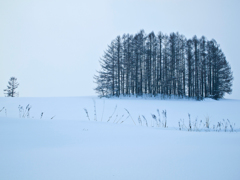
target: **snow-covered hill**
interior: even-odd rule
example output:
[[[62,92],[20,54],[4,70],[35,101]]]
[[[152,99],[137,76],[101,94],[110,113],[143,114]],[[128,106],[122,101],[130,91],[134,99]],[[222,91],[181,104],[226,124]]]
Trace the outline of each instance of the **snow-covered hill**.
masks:
[[[240,179],[239,163],[240,159],[240,135],[239,128],[240,124],[239,115],[240,100],[222,100],[218,101],[210,100],[201,101],[187,100],[169,100],[133,98],[111,99],[101,99],[94,97],[77,97],[75,98],[0,98],[0,142],[0,179],[45,179],[102,179],[106,180],[119,179],[191,179]],[[230,126],[225,133],[223,125],[220,133],[215,131],[218,122],[226,122],[228,118],[234,128],[234,132],[230,132]],[[164,128],[152,118],[153,113],[159,119],[157,109],[159,109],[161,123],[165,120],[162,111],[167,110],[167,124],[168,128]],[[188,114],[189,112],[193,128],[196,121],[197,128],[193,131],[188,131],[189,120]],[[145,123],[140,125],[138,121],[139,115],[144,123],[142,115],[147,119],[148,128]],[[179,124],[180,119],[184,120],[186,128],[179,130]],[[210,130],[206,131],[205,125],[208,116],[210,123]],[[27,116],[26,107],[31,107],[28,119]],[[86,115],[84,107],[89,114],[90,122]],[[21,105],[25,111],[18,111]],[[96,114],[94,108],[94,103],[96,108]],[[212,129],[215,124],[215,130]],[[21,117],[25,114],[25,118]]]

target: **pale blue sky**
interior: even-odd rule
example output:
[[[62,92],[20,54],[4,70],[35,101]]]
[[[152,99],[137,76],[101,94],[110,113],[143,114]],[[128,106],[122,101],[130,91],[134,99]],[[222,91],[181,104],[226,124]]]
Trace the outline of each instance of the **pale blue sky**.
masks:
[[[240,99],[240,72],[238,69],[240,65],[239,57],[240,31],[239,14],[240,1],[236,0],[164,0],[127,0],[115,1],[105,0],[101,1],[95,0],[82,1],[78,0],[35,0],[0,0],[0,96],[4,96],[3,91],[6,86],[8,81],[11,76],[17,77],[20,84],[18,89],[20,97],[69,96],[77,96],[96,95],[93,89],[95,85],[93,82],[93,77],[95,73],[99,68],[99,60],[107,46],[118,35],[122,35],[126,33],[136,34],[139,30],[144,29],[147,34],[153,31],[157,33],[161,30],[165,35],[174,32],[178,32],[190,38],[196,35],[199,37],[206,36],[209,40],[213,38],[219,43],[229,62],[232,68],[234,77],[232,95],[225,97],[233,99]]]

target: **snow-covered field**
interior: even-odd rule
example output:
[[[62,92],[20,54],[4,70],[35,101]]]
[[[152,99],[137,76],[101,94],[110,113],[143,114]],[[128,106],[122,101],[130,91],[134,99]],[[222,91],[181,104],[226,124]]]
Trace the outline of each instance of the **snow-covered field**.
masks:
[[[101,179],[106,180],[119,179],[158,179],[240,179],[240,123],[239,114],[240,100],[224,100],[216,101],[208,99],[203,101],[185,100],[178,100],[174,99],[166,100],[143,98],[101,99],[94,97],[74,97],[70,98],[0,98],[0,110],[4,107],[0,114],[0,180],[19,179],[27,180],[38,179]],[[161,122],[165,120],[161,111],[166,110],[167,114],[167,128],[158,127],[152,116],[153,113],[159,119],[157,109],[159,109]],[[228,132],[231,130],[229,124],[226,133],[222,124],[221,132],[214,131],[212,126],[216,127],[218,122],[225,123],[228,118],[231,123],[234,132]],[[23,112],[19,112],[19,105],[25,109],[28,104],[32,107],[28,117],[23,118]],[[190,115],[193,128],[196,121],[197,131],[188,132],[187,128],[189,121],[188,113]],[[186,128],[179,130],[179,124],[180,119],[184,120]],[[206,131],[204,124],[209,116],[210,130]],[[139,115],[143,123],[142,127],[138,122]],[[86,115],[84,107],[89,114],[90,122]],[[143,119],[142,115],[147,119],[148,127]],[[96,109],[96,117],[94,109],[94,100]],[[130,112],[130,117],[125,108]]]

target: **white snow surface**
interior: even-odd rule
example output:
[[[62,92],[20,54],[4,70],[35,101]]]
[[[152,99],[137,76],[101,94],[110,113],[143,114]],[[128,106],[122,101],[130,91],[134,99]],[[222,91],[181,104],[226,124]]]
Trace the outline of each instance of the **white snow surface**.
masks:
[[[115,180],[136,179],[140,180],[179,179],[240,179],[240,135],[239,128],[240,124],[239,115],[240,100],[232,100],[226,99],[218,101],[207,99],[203,101],[172,99],[165,100],[150,98],[114,98],[110,99],[93,97],[78,97],[64,98],[0,98],[0,110],[4,107],[0,114],[0,180],[43,180],[53,179],[64,180],[68,179]],[[201,128],[197,131],[179,130],[178,123],[180,119],[184,119],[185,125],[188,126],[188,112],[191,116],[192,122],[205,122],[208,116],[210,120],[210,131]],[[232,125],[235,124],[233,132],[223,130],[219,132],[213,131],[213,126],[223,119],[229,119]],[[163,120],[162,111],[167,110],[167,128],[159,127],[154,123],[151,114],[158,116],[157,109],[159,109]],[[25,108],[28,104],[32,106],[29,117],[19,117],[19,104]],[[148,126],[138,124],[138,117],[143,115],[147,118]],[[115,124],[123,116],[124,123]],[[88,110],[90,122],[87,117],[84,108]],[[126,119],[127,115],[126,108],[132,116]],[[96,107],[96,119],[94,115],[94,100]],[[116,112],[112,113],[117,105]]]

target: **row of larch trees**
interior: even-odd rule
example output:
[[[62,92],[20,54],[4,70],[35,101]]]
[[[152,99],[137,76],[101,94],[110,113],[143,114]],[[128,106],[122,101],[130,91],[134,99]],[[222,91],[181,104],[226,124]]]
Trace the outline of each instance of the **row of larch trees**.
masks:
[[[152,96],[160,95],[163,97],[174,96],[195,98],[200,99],[207,97],[218,99],[223,97],[225,93],[232,93],[231,87],[233,78],[231,68],[218,44],[215,40],[208,41],[204,36],[199,39],[195,36],[191,39],[187,40],[184,36],[177,33],[172,33],[169,35],[163,35],[160,31],[157,35],[152,32],[147,35],[142,30],[135,35],[124,34],[122,37],[119,36],[111,42],[100,61],[101,69],[94,78],[97,85],[95,89],[98,94],[102,97],[121,96],[119,95],[127,96],[131,95],[142,96],[143,94],[154,95]]]

